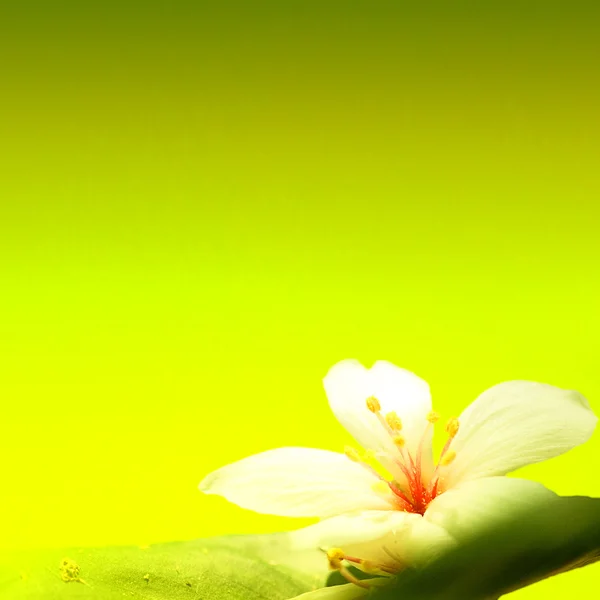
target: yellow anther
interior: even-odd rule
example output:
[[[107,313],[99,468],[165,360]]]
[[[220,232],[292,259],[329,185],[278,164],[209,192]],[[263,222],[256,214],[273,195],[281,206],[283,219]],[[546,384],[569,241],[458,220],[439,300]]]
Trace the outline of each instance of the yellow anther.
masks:
[[[454,438],[456,435],[459,429],[459,420],[456,418],[451,418],[448,422],[446,426],[446,431],[448,434],[450,438]]]
[[[429,423],[435,424],[438,420],[439,422],[440,417],[439,413],[435,412],[436,411],[432,411],[430,412],[429,412],[426,418]]]
[[[406,442],[404,437],[400,435],[397,435],[393,437],[393,441],[396,446],[400,448],[404,447],[404,446]]]
[[[357,450],[350,446],[346,446],[344,450],[344,452],[347,457],[354,462],[362,462],[362,458],[360,454]]]
[[[344,560],[345,556],[344,552],[339,548],[332,548],[327,551],[327,558],[329,562],[329,565],[332,570],[339,570],[342,566],[342,561]]]
[[[368,398],[367,397],[366,403],[367,407],[371,412],[376,413],[380,411],[381,410],[381,406],[379,400],[373,396],[372,396]]]
[[[385,419],[388,425],[392,431],[400,431],[402,428],[402,421],[398,416],[396,412],[391,412],[386,415]]]
[[[387,496],[392,493],[389,486],[387,482],[383,480],[380,480],[372,484],[371,489],[376,493],[380,495]]]
[[[451,450],[450,450],[441,458],[440,463],[442,466],[446,466],[452,463],[456,457],[456,452]]]

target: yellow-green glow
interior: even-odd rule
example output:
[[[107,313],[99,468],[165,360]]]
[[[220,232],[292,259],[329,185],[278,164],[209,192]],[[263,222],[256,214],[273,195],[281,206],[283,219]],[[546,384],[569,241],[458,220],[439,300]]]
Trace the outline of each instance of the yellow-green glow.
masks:
[[[266,4],[210,9],[175,3],[169,10],[151,3],[8,10],[0,40],[0,260],[3,264],[0,303],[0,449],[3,459],[0,501],[0,547],[137,544],[231,533],[271,531],[308,523],[253,514],[199,493],[195,486],[207,472],[244,456],[283,444],[339,449],[352,442],[329,412],[320,382],[327,369],[341,358],[386,359],[413,370],[432,384],[435,408],[445,419],[457,414],[482,390],[505,379],[526,378],[579,389],[600,414],[599,151],[597,40],[589,10],[557,11],[514,8],[419,12],[377,2],[358,7]],[[563,494],[600,495],[600,481],[594,476],[600,437],[564,456],[521,472]],[[520,592],[514,597],[551,599],[582,595],[599,574],[596,565]]]

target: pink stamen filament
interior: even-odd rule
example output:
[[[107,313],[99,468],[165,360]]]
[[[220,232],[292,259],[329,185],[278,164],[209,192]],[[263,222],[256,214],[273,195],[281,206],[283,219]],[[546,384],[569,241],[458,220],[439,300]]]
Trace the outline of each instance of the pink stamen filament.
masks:
[[[401,456],[405,464],[399,461],[395,461],[398,467],[401,469],[407,480],[413,501],[409,502],[415,511],[421,513],[424,511],[425,491],[422,484],[420,474],[420,456],[422,444],[425,438],[425,433],[419,446],[417,461],[418,467],[415,464],[409,452],[399,447]],[[380,423],[392,439],[395,433],[381,413],[379,411],[375,413]],[[410,462],[410,472],[408,467]]]
[[[419,486],[419,495],[421,506],[420,505],[421,511],[425,509],[427,505],[431,500],[429,492],[423,484],[422,477],[422,456],[427,437],[433,425],[430,421],[428,424],[423,433],[420,440],[417,453],[415,470],[416,472],[415,476]]]
[[[412,498],[411,505],[416,508],[415,504],[418,500],[419,496],[418,486],[415,480],[414,466],[412,460],[409,453],[401,450],[401,454],[406,463],[406,459],[405,455],[407,454],[409,459],[412,466],[412,474],[409,470],[402,462],[396,461],[397,466],[401,469],[407,480]]]
[[[414,508],[412,503],[408,497],[392,482],[387,482],[391,490],[397,498],[397,501],[405,512],[414,512]]]
[[[449,449],[453,440],[451,436],[446,442],[440,454],[440,456],[433,472],[429,489],[429,494],[432,500],[437,496],[437,491],[439,482],[439,478],[438,474],[439,470],[442,465],[442,460]]]
[[[410,494],[410,498],[393,482],[387,482],[397,501],[402,510],[424,514],[429,503],[437,496],[439,489],[439,472],[444,457],[448,451],[454,436],[447,440],[432,474],[429,484],[425,485],[423,479],[422,458],[427,439],[434,422],[429,420],[420,440],[414,461],[409,451],[400,446],[396,446],[402,460],[393,460],[406,478]],[[375,411],[370,408],[391,438],[395,438],[398,432],[393,429],[381,413],[378,407]]]
[[[396,574],[398,571],[398,569],[392,567],[384,564],[371,562],[371,565],[375,568],[381,571],[391,574]],[[370,562],[356,557],[345,555],[343,560],[359,565],[363,565],[368,562]]]

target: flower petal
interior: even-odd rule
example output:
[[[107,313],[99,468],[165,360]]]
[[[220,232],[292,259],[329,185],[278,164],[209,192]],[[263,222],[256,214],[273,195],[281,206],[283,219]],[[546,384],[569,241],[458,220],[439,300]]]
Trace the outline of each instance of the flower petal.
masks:
[[[375,563],[397,567],[412,566],[419,567],[425,565],[454,544],[454,540],[444,529],[424,519],[421,515],[396,511],[365,511],[360,513],[343,515],[331,518],[291,533],[292,550],[304,550],[311,548],[341,548],[346,554]]]
[[[340,422],[362,447],[394,457],[398,454],[390,436],[375,415],[369,411],[366,405],[367,398],[374,396],[380,402],[382,415],[395,411],[402,421],[402,435],[406,441],[406,448],[414,457],[422,441],[422,447],[425,471],[429,468],[431,449],[431,437],[429,433],[423,438],[428,425],[427,416],[431,409],[431,398],[428,384],[414,374],[385,361],[377,361],[371,369],[367,369],[356,360],[345,360],[338,363],[331,368],[324,379],[324,385],[332,411]],[[398,480],[402,477],[393,461],[384,459],[380,461]]]
[[[298,517],[325,517],[352,511],[366,509],[391,510],[394,506],[372,490],[372,485],[379,481],[378,477],[359,464],[352,461],[343,454],[317,449],[288,447],[268,451],[246,458],[217,470],[206,477],[200,484],[200,490],[208,494],[217,494],[242,507],[262,513]]]
[[[425,514],[424,519],[444,529],[460,543],[487,527],[499,521],[558,498],[556,494],[539,483],[528,480],[499,476],[464,482],[442,494],[432,501]]]
[[[353,584],[345,584],[322,588],[302,594],[291,599],[292,600],[354,600],[358,598],[363,598],[368,596],[370,590],[359,587]]]
[[[597,420],[586,399],[576,391],[561,389],[550,385],[526,381],[511,381],[494,386],[479,396],[459,417],[460,429],[451,446],[456,453],[455,461],[447,468],[446,483],[450,487],[460,481],[489,476],[502,475],[524,466],[557,456],[586,441],[592,435]]]

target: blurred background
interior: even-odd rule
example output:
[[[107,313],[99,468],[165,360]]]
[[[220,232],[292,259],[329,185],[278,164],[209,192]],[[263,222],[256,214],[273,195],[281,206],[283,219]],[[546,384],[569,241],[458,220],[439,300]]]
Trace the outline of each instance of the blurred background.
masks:
[[[35,2],[7,0],[0,9],[0,396],[1,412],[0,548],[151,543],[231,533],[265,532],[301,526],[310,521],[259,516],[198,492],[197,483],[211,470],[252,453],[287,444],[340,450],[349,440],[328,409],[321,381],[329,366],[353,356],[368,364],[382,357],[414,371],[431,383],[436,409],[447,417],[456,415],[484,389],[505,379],[526,378],[580,390],[600,414],[600,300],[598,227],[600,103],[598,10],[576,2],[278,2]],[[520,471],[564,495],[600,495],[597,467],[600,435],[565,456]],[[598,580],[598,565],[516,593],[523,598],[576,597]]]

